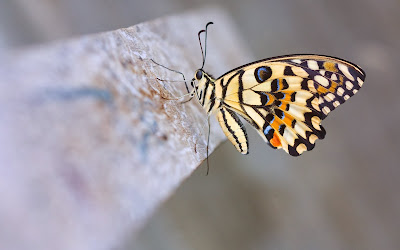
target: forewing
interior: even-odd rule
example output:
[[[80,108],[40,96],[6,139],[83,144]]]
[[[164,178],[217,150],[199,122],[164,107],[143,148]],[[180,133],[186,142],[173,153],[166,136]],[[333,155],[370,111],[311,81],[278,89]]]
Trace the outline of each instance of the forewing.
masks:
[[[251,123],[268,143],[275,148],[282,148],[294,157],[314,148],[316,139],[323,139],[326,133],[320,123],[329,113],[356,93],[361,87],[365,79],[365,74],[358,66],[338,58],[316,55],[290,55],[260,61],[237,68],[224,75],[217,80],[222,87],[221,91],[223,103],[227,108],[235,111]]]

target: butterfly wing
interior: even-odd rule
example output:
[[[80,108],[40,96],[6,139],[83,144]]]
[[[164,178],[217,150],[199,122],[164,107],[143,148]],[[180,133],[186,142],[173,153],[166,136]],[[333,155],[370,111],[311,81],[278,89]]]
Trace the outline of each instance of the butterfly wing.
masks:
[[[222,106],[226,109],[237,113],[254,126],[262,137],[274,148],[282,148],[291,155],[297,156],[314,148],[316,139],[323,139],[326,133],[320,122],[333,110],[352,96],[361,88],[365,78],[365,72],[356,65],[339,58],[319,55],[289,55],[262,60],[234,69],[216,80],[216,91],[221,97]]]

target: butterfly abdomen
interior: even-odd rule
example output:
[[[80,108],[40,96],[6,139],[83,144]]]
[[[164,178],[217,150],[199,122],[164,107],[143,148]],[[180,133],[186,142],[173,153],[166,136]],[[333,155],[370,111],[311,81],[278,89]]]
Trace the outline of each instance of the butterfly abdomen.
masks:
[[[242,123],[237,115],[232,111],[228,109],[223,107],[223,108],[219,109],[217,113],[217,118],[221,127],[223,131],[227,137],[240,153],[244,154],[248,154],[248,140],[246,131]]]

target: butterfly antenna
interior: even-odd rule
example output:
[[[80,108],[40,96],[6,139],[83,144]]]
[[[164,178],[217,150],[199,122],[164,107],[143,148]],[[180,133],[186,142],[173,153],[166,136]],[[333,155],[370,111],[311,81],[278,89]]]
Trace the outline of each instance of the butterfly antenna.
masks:
[[[204,30],[200,30],[198,34],[199,41],[201,49],[203,60],[201,69],[203,69],[205,62],[206,58],[207,46],[207,30],[209,25],[214,23],[212,22],[208,22],[210,23],[207,23],[205,28]],[[202,33],[205,32],[205,48],[204,51],[202,45],[200,35]]]
[[[152,59],[150,59],[152,62],[159,66],[171,71],[179,74],[182,75],[183,79],[185,83],[185,87],[186,87],[188,93],[190,93],[186,80],[186,79],[183,73],[179,71],[172,69],[169,68],[165,66],[158,63]],[[157,79],[161,81],[166,81],[158,78],[157,78]]]

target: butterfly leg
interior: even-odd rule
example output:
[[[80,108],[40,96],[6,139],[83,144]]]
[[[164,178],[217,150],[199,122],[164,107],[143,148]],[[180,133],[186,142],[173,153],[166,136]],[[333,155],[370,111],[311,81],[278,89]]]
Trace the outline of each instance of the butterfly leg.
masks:
[[[208,116],[208,129],[207,144],[206,150],[207,152],[207,171],[206,175],[208,175],[209,171],[209,147],[210,131],[210,116]]]
[[[188,93],[190,93],[186,80],[186,79],[183,73],[179,71],[172,69],[169,68],[163,65],[158,63],[152,59],[150,59],[153,63],[168,70],[176,73],[182,75],[183,79],[183,81],[185,84],[186,89]],[[163,80],[159,78],[156,79],[162,81],[176,82],[180,82],[182,81],[167,80]]]

